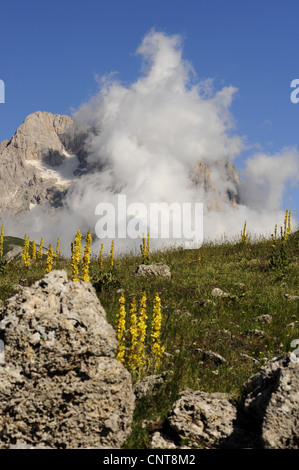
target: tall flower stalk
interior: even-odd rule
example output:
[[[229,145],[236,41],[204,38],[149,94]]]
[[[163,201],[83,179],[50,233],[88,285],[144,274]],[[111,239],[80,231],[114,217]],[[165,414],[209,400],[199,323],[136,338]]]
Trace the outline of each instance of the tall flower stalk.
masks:
[[[35,263],[36,261],[36,245],[34,239],[32,242],[31,250],[31,254],[32,262]]]
[[[130,371],[133,372],[138,368],[139,359],[138,354],[138,338],[137,315],[137,305],[134,297],[131,302],[130,314],[129,337],[130,345],[128,353],[128,357],[127,364]]]
[[[55,256],[57,259],[61,256],[60,243],[60,239],[58,236],[56,244],[56,251]]]
[[[2,261],[3,257],[3,253],[4,237],[4,231],[3,224],[1,225],[0,238],[0,261]]]
[[[82,266],[82,281],[86,282],[91,280],[90,279],[89,273],[90,257],[92,238],[90,232],[91,231],[88,231],[85,239],[86,243],[84,249],[83,261]]]
[[[78,230],[76,235],[75,237],[75,241],[72,245],[72,255],[71,260],[72,274],[72,278],[73,282],[79,282],[79,265],[81,261],[82,252],[81,251],[81,240],[82,236],[80,232],[80,230]]]
[[[117,329],[116,333],[118,345],[117,346],[117,350],[116,357],[120,362],[124,363],[125,359],[125,332],[126,320],[125,299],[123,291],[119,300],[119,309],[117,317]]]
[[[48,249],[47,253],[46,268],[46,273],[48,273],[52,271],[53,267],[53,249],[50,243]]]
[[[113,239],[111,243],[110,258],[110,269],[112,272],[114,265],[114,241]]]
[[[24,263],[25,267],[29,267],[30,265],[30,259],[29,248],[30,240],[25,233],[24,238],[24,242],[22,255],[22,259]]]
[[[248,221],[245,221],[243,231],[241,231],[241,239],[242,243],[246,243],[248,239],[249,233],[249,231],[246,232],[247,222]]]
[[[38,259],[41,260],[43,255],[43,250],[42,252],[43,244],[43,237],[41,237],[39,249],[38,254]]]
[[[146,303],[147,301],[146,293],[144,292],[140,301],[140,308],[138,321],[137,325],[138,339],[138,356],[139,360],[138,365],[140,370],[144,367],[146,363],[145,356],[145,341],[147,325],[146,321],[147,321]]]
[[[162,356],[164,352],[164,347],[161,347],[161,337],[160,339],[161,331],[162,316],[161,313],[161,301],[157,292],[154,299],[153,314],[152,326],[151,337],[151,354],[154,367],[155,371],[159,367]]]
[[[99,257],[99,271],[101,275],[103,272],[103,242],[101,245]]]

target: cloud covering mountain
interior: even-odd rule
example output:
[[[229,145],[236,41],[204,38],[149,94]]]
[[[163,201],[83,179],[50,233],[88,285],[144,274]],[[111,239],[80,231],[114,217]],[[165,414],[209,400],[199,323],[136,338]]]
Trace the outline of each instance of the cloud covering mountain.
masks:
[[[297,184],[299,179],[299,154],[296,148],[287,148],[275,155],[254,152],[247,160],[241,178],[233,162],[246,148],[246,139],[234,132],[234,119],[229,109],[238,90],[231,85],[215,91],[211,80],[199,81],[190,63],[183,58],[182,41],[180,36],[171,36],[152,30],[144,38],[137,51],[142,60],[140,77],[133,83],[124,86],[114,74],[99,80],[99,92],[75,112],[72,117],[52,117],[47,113],[37,113],[41,122],[45,116],[52,134],[46,140],[38,126],[28,154],[22,153],[27,139],[32,139],[32,133],[21,133],[23,140],[16,136],[0,145],[0,185],[10,177],[4,175],[13,172],[13,162],[17,159],[24,174],[30,173],[22,182],[27,206],[20,209],[32,210],[14,216],[7,212],[10,205],[2,201],[17,190],[15,186],[7,186],[5,196],[0,196],[0,207],[5,211],[1,216],[10,232],[28,232],[33,239],[43,234],[50,243],[58,236],[65,240],[65,250],[69,249],[69,245],[79,227],[83,233],[89,229],[93,231],[99,218],[94,211],[100,202],[112,203],[116,208],[119,194],[126,195],[127,204],[138,202],[148,207],[153,203],[188,203],[202,202],[204,207],[203,228],[205,238],[239,235],[245,220],[251,233],[270,234],[275,225],[283,222],[285,208],[281,207],[282,196],[287,184]],[[116,240],[116,247],[140,247],[136,240]],[[42,196],[39,200],[34,191],[39,186],[43,185]],[[26,119],[37,120],[35,113]],[[21,173],[14,181],[22,181]],[[32,188],[29,192],[29,180]]]

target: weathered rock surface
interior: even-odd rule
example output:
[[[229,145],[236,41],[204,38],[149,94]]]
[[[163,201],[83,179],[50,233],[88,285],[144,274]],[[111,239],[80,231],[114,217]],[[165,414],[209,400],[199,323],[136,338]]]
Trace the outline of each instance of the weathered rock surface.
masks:
[[[7,448],[19,442],[25,445],[58,448],[120,447],[130,433],[130,429],[135,401],[130,374],[114,356],[117,344],[115,333],[111,325],[107,323],[105,313],[90,283],[75,283],[68,280],[65,271],[54,271],[30,287],[24,288],[17,294],[7,301],[0,315],[0,336],[5,344],[5,365],[0,367],[0,448]]]
[[[60,205],[62,200],[75,177],[75,173],[82,166],[84,158],[84,130],[75,129],[72,117],[37,111],[29,115],[17,130],[12,138],[1,143],[0,148],[0,214],[6,210],[16,213],[30,209],[36,205],[50,204],[54,206]]]
[[[225,448],[229,449],[244,448],[299,449],[299,363],[292,362],[290,353],[281,357],[273,359],[268,365],[262,368],[244,384],[244,394],[242,402],[236,407],[228,394],[208,393],[201,391],[186,390],[182,392],[180,398],[174,403],[171,411],[163,427],[152,435],[151,447],[174,448],[181,448],[182,440],[187,440],[187,445],[191,448]]]
[[[148,265],[142,264],[137,267],[135,274],[138,276],[142,276],[147,277],[152,276],[167,277],[171,278],[171,273],[170,268],[166,265]]]
[[[265,448],[284,449],[299,448],[299,364],[292,362],[290,353],[281,357],[273,359],[268,365],[264,367],[255,375],[250,378],[244,386],[244,392],[246,397],[244,405],[244,409],[250,420],[254,422],[256,426],[260,427],[262,440]]]
[[[227,395],[216,393],[208,393],[200,391],[190,391],[186,390],[182,394],[179,400],[173,405],[168,421],[170,425],[177,433],[181,439],[188,439],[193,447],[215,447],[224,439],[231,435],[234,428],[233,423],[236,418],[237,414],[236,408],[229,402]]]
[[[165,372],[148,376],[141,380],[137,381],[134,387],[134,392],[137,398],[141,399],[149,395],[153,395],[159,391],[166,381],[170,379],[174,372],[170,371],[165,371]]]

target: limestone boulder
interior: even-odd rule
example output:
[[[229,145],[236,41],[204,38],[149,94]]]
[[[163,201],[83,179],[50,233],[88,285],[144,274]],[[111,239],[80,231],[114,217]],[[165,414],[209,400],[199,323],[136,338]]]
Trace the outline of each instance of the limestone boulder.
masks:
[[[0,314],[0,337],[5,345],[5,363],[0,369],[2,376],[0,391],[0,448],[7,448],[18,442],[31,446],[44,446],[52,448],[65,448],[120,447],[129,435],[135,403],[130,374],[115,357],[117,343],[114,328],[107,322],[105,312],[90,282],[73,282],[68,280],[65,271],[53,271],[30,287],[25,287],[5,303],[4,307]]]

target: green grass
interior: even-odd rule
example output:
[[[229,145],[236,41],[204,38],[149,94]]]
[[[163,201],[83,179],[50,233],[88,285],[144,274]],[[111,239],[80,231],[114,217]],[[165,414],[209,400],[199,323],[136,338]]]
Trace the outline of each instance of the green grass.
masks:
[[[287,326],[299,319],[298,302],[285,299],[284,293],[299,295],[298,277],[299,255],[299,231],[291,234],[285,243],[286,263],[270,269],[269,264],[272,251],[272,241],[264,239],[253,242],[243,243],[227,241],[221,244],[205,244],[200,249],[201,261],[196,261],[199,251],[188,249],[166,249],[151,254],[151,263],[165,263],[171,268],[172,278],[143,278],[132,275],[141,261],[141,256],[131,255],[120,255],[115,258],[113,277],[115,284],[108,284],[97,294],[106,311],[108,321],[115,326],[119,303],[119,288],[124,289],[128,313],[132,297],[140,299],[143,292],[147,292],[149,323],[150,328],[151,314],[155,293],[160,294],[162,311],[162,341],[166,353],[163,358],[160,371],[172,370],[173,374],[157,396],[147,398],[136,404],[131,436],[125,444],[125,448],[145,448],[149,445],[151,426],[141,427],[143,420],[154,420],[158,427],[163,422],[181,391],[187,388],[209,392],[229,392],[238,403],[242,395],[242,384],[269,360],[290,350],[291,341],[299,337],[299,322],[292,328]],[[3,302],[17,292],[15,285],[30,285],[45,274],[45,259],[26,270],[21,261],[8,264],[4,273],[0,275],[0,298]],[[218,367],[209,360],[203,361],[198,349],[211,350],[223,356],[228,361]],[[99,279],[97,259],[92,259],[90,267],[92,283]],[[56,262],[55,269],[65,269],[71,275],[70,259],[61,259]],[[232,298],[215,298],[210,294],[215,286],[230,294]],[[272,315],[272,324],[261,323],[255,318],[267,314]],[[259,337],[249,330],[263,330],[265,336]],[[109,271],[109,255],[104,260],[104,270]],[[151,372],[145,370],[144,375]]]

